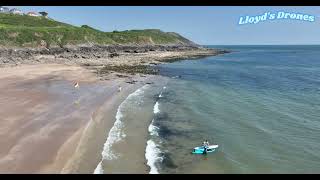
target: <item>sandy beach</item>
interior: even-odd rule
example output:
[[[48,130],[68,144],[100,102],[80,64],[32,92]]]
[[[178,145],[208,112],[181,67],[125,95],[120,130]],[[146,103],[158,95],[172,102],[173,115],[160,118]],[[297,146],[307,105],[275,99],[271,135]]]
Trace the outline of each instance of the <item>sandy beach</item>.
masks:
[[[84,49],[80,47],[73,49],[53,49],[49,51],[26,49],[2,49],[0,53],[5,60],[0,62],[0,103],[1,107],[0,112],[0,173],[94,173],[99,163],[103,161],[104,165],[108,167],[104,173],[148,173],[149,168],[146,164],[145,150],[148,134],[148,127],[152,118],[152,113],[146,114],[153,109],[147,110],[154,105],[146,106],[142,112],[135,111],[136,117],[125,124],[130,136],[112,147],[124,156],[118,160],[104,161],[102,153],[110,131],[114,125],[118,109],[128,96],[146,84],[152,86],[153,82],[160,81],[161,76],[153,75],[158,72],[150,67],[155,65],[185,59],[222,54],[226,51],[202,48],[172,49],[176,47],[166,46],[154,51],[149,51],[147,47],[127,47],[126,51],[123,46],[116,47],[116,53],[111,52],[103,47],[94,47]],[[131,146],[130,152],[125,150]],[[119,93],[119,85],[122,89]]]
[[[108,80],[101,81],[94,72],[79,66],[71,66],[59,64],[47,64],[43,65],[22,65],[14,67],[1,68],[0,75],[0,102],[1,106],[0,113],[1,117],[0,122],[0,173],[92,173],[101,158],[101,150],[106,137],[106,132],[112,127],[115,120],[115,114],[118,106],[127,96],[135,90],[151,80],[153,76],[147,76],[133,75],[129,77],[120,78],[111,73],[107,75]],[[131,84],[125,82],[134,80],[138,82]],[[79,88],[74,87],[75,82],[79,82]],[[120,84],[122,88],[121,92],[117,91]]]

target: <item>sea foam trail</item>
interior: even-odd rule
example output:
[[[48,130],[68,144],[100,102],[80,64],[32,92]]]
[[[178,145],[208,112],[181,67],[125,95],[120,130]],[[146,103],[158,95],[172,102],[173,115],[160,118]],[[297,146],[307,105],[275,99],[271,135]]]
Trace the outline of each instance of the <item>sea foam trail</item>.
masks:
[[[163,97],[162,92],[159,94],[159,98]],[[166,86],[164,86],[163,89],[166,89]]]
[[[158,136],[159,136],[158,131],[159,128],[153,125],[154,120],[151,121],[153,122],[149,125],[148,130],[151,136],[155,135]]]
[[[158,161],[162,161],[162,159],[164,158],[160,157],[161,151],[158,147],[156,143],[151,139],[147,141],[147,143],[145,157],[147,161],[147,165],[150,167],[150,174],[158,174],[158,170],[156,166],[156,164]],[[151,136],[159,136],[158,134],[158,130],[159,128],[153,125],[154,121],[153,119],[151,123],[149,126],[148,130]]]
[[[133,93],[128,96],[120,105],[117,110],[116,116],[116,120],[113,126],[109,132],[106,142],[104,143],[104,147],[102,153],[102,158],[101,160],[94,171],[94,174],[102,174],[103,172],[103,160],[110,160],[118,157],[113,153],[111,148],[114,143],[118,142],[123,138],[126,136],[121,130],[123,126],[123,124],[121,120],[123,116],[123,114],[124,104],[130,100],[130,99],[140,95],[144,93],[143,89],[147,86],[144,86],[140,88]]]
[[[157,101],[155,105],[154,104],[154,109],[153,110],[154,114],[156,114],[160,112],[159,107],[159,103]]]
[[[162,161],[162,157],[160,157],[161,151],[158,147],[156,143],[151,139],[147,141],[147,143],[145,157],[147,161],[147,165],[150,167],[150,171],[149,174],[158,174],[158,170],[156,166],[156,164],[158,161]],[[154,125],[154,119],[153,119],[148,128],[148,129],[150,136],[159,136],[158,132],[159,128],[158,127]],[[154,114],[156,114],[160,112],[159,106],[159,102],[156,102],[153,109]],[[160,98],[162,91],[159,96]]]
[[[147,160],[147,164],[150,168],[150,170],[149,174],[157,174],[159,173],[157,168],[155,164],[156,164],[157,161],[162,159],[162,157],[159,157],[159,155],[161,152],[160,150],[154,142],[155,141],[149,140],[148,139],[147,143],[145,156]]]
[[[98,165],[94,171],[94,174],[103,174],[104,173],[103,170],[101,163],[102,165],[102,161],[100,161]]]

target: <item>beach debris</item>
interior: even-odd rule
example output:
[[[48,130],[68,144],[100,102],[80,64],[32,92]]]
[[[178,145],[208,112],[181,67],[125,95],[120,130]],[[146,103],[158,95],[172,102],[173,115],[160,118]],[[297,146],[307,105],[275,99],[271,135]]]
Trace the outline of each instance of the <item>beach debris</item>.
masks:
[[[131,84],[134,84],[139,81],[133,80],[130,81],[125,82]]]
[[[119,54],[117,53],[110,53],[109,56],[111,58],[119,56]]]
[[[120,74],[116,74],[116,76],[121,78],[124,77],[130,77],[125,75]]]

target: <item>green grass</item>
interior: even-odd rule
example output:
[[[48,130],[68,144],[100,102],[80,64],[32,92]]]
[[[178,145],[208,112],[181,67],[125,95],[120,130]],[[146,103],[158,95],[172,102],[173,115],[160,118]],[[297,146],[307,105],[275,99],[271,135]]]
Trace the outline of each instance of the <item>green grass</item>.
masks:
[[[72,26],[67,24],[52,20],[42,17],[34,17],[26,15],[20,15],[8,14],[0,13],[0,23],[4,25],[24,26],[31,27],[48,27],[67,26]]]
[[[175,33],[167,33],[157,29],[121,31],[105,32],[98,30],[86,25],[79,27],[56,21],[42,17],[34,17],[23,15],[4,14],[0,13],[0,45],[5,46],[32,47],[36,47],[45,42],[47,47],[55,46],[74,45],[86,43],[90,43],[102,45],[117,44],[166,44],[189,43],[190,41]]]

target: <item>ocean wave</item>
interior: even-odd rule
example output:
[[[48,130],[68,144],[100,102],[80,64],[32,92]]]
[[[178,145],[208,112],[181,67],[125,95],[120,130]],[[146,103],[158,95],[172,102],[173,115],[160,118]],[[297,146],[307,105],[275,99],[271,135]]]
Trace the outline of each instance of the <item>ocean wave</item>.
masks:
[[[111,148],[114,143],[119,142],[122,138],[126,137],[125,133],[123,131],[122,133],[123,123],[121,120],[123,116],[124,105],[133,98],[140,95],[144,93],[143,89],[144,90],[147,86],[146,85],[138,89],[133,93],[128,96],[120,105],[117,110],[116,117],[116,121],[115,121],[113,126],[110,130],[102,152],[102,159],[99,163],[94,171],[95,174],[99,174],[104,172],[102,166],[103,160],[110,160],[118,157],[113,153]]]
[[[122,112],[121,112],[123,103],[118,108],[116,115],[116,120],[114,124],[109,133],[107,140],[104,145],[104,148],[102,152],[103,159],[107,159],[110,160],[117,157],[116,156],[113,152],[112,153],[111,147],[114,143],[118,142],[123,138],[121,137],[125,137],[125,134],[121,130],[123,126],[123,124],[121,120],[123,116]]]
[[[151,139],[147,141],[147,143],[145,157],[147,161],[147,164],[150,168],[150,174],[158,174],[158,170],[156,166],[156,163],[163,160],[163,159],[164,158],[160,157],[161,151],[158,147],[156,143]],[[154,125],[154,119],[153,119],[148,128],[148,130],[151,136],[159,136],[158,132],[159,128],[158,127]]]
[[[104,170],[103,172],[102,163],[102,162],[101,160],[94,171],[94,174],[103,174]]]
[[[147,143],[145,157],[147,160],[147,164],[150,168],[149,174],[159,174],[158,170],[156,166],[156,163],[163,160],[163,158],[159,156],[161,153],[160,149],[159,149],[154,141],[150,139],[150,140],[147,141]]]
[[[154,114],[156,114],[160,112],[159,105],[159,104],[157,101],[156,104],[154,106],[153,110]]]
[[[159,128],[158,127],[153,125],[154,120],[151,121],[153,122],[149,125],[148,130],[150,134],[150,135],[154,135],[159,136],[158,132]]]

